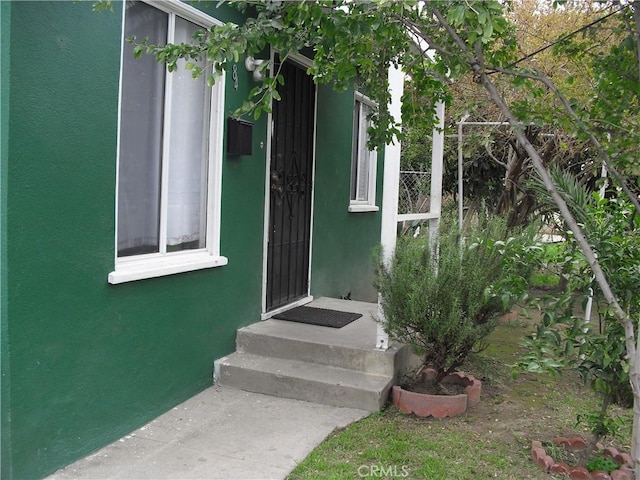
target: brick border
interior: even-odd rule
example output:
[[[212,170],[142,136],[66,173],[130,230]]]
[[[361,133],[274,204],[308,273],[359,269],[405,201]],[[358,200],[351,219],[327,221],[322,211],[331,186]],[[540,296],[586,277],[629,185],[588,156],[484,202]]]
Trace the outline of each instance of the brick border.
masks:
[[[616,449],[612,447],[608,447],[604,448],[601,444],[597,444],[597,449],[604,455],[610,457],[623,465],[609,474],[601,470],[590,472],[585,467],[571,467],[564,462],[556,462],[545,450],[540,441],[532,441],[531,456],[535,463],[548,473],[560,473],[568,475],[572,480],[631,480],[634,478],[632,458],[626,453],[621,453]],[[558,446],[563,446],[566,450],[577,451],[584,449],[587,445],[584,439],[580,437],[558,437],[554,439],[554,444]]]

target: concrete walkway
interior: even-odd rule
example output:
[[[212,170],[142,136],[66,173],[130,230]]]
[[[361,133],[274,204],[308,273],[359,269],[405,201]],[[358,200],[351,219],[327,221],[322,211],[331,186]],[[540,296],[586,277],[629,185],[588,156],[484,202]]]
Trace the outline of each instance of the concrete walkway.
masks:
[[[60,470],[47,478],[56,480],[75,479],[97,479],[254,480],[284,479],[304,458],[336,428],[345,426],[368,415],[367,411],[325,405],[246,392],[227,387],[213,386],[123,438],[85,458]]]

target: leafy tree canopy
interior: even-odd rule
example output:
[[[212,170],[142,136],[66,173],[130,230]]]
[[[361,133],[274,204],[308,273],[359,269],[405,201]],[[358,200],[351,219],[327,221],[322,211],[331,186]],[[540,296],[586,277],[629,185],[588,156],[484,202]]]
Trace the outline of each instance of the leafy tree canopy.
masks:
[[[518,121],[548,126],[554,125],[584,139],[595,136],[611,158],[633,175],[640,173],[640,163],[636,157],[639,87],[634,2],[605,1],[597,2],[535,2],[538,7],[532,10],[531,0],[516,0],[512,3],[495,0],[410,1],[396,2],[385,0],[358,2],[347,0],[322,0],[311,2],[291,2],[278,0],[232,1],[227,2],[249,15],[244,24],[225,24],[197,34],[194,45],[149,45],[142,39],[131,39],[138,42],[137,54],[152,53],[172,71],[182,57],[195,76],[208,72],[210,83],[215,81],[215,73],[246,56],[266,57],[269,44],[285,58],[292,53],[312,51],[313,64],[309,71],[318,83],[332,83],[339,91],[355,84],[381,105],[375,116],[374,144],[389,142],[400,131],[386,109],[389,98],[386,72],[390,65],[402,65],[409,82],[403,105],[403,116],[427,129],[434,125],[435,103],[443,101],[450,105],[458,86],[465,84],[465,76],[480,86],[480,74],[487,74],[494,82]],[[236,115],[269,112],[271,101],[279,99],[276,88],[280,79],[276,68],[273,76],[266,76]],[[545,49],[531,57],[527,56],[541,48],[539,37],[560,39],[552,49]],[[579,26],[562,24],[561,19],[588,21],[593,24],[577,32],[566,29]],[[567,106],[557,97],[555,85],[561,85]],[[554,76],[554,87],[549,86],[549,76]],[[503,113],[493,107],[497,118]]]
[[[444,45],[439,50],[441,55],[449,54],[450,41],[433,16],[433,10],[457,27],[473,23],[473,28],[465,31],[465,40],[473,44],[477,39],[492,56],[492,61],[504,66],[516,58],[515,41],[512,29],[502,14],[502,5],[496,1],[449,2],[426,3],[414,1],[398,2],[387,1],[361,2],[324,0],[315,2],[292,2],[269,0],[252,2],[236,1],[229,2],[249,16],[243,25],[229,23],[198,34],[194,45],[149,45],[142,39],[130,39],[139,42],[136,53],[152,53],[171,70],[177,68],[179,59],[184,58],[195,76],[206,70],[205,61],[213,70],[209,75],[210,83],[215,81],[214,71],[220,71],[245,56],[266,56],[265,48],[270,44],[284,59],[288,54],[311,50],[314,64],[309,70],[317,83],[332,83],[339,91],[355,84],[381,105],[374,118],[377,128],[374,142],[379,143],[389,141],[398,131],[386,108],[389,98],[387,72],[390,65],[402,65],[413,86],[404,103],[405,115],[413,115],[432,125],[436,102],[450,100],[446,86],[470,68],[466,59],[455,53],[449,62],[425,54],[430,45]],[[276,70],[273,76],[267,76],[261,85],[253,90],[238,114],[269,112],[271,99],[277,100],[276,86],[280,78]],[[430,100],[417,102],[417,98]]]

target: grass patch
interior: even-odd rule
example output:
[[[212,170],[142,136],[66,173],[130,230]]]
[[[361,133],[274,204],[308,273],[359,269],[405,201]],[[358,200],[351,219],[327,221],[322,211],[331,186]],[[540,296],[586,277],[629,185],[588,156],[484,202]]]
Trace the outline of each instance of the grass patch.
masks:
[[[536,479],[563,478],[549,476],[536,466],[530,458],[531,440],[549,442],[558,435],[587,434],[576,425],[576,415],[597,408],[597,398],[570,372],[559,378],[525,373],[513,378],[510,366],[523,348],[517,343],[531,328],[531,320],[520,320],[500,325],[488,339],[488,349],[471,356],[463,369],[483,380],[482,401],[464,415],[449,419],[425,419],[400,413],[393,406],[333,433],[290,474],[287,480],[329,479],[333,480],[367,478],[400,478],[438,480],[499,479]],[[617,444],[617,449],[628,449],[631,431],[623,433]],[[616,409],[616,413],[631,422],[631,410]]]
[[[480,434],[473,429],[461,428],[466,422],[457,421],[457,428],[451,428],[451,422],[444,421],[422,420],[401,414],[392,408],[381,414],[375,414],[333,434],[317,449],[289,476],[289,480],[302,479],[348,479],[369,476],[374,477],[371,472],[380,472],[383,478],[394,477],[440,479],[503,478],[494,475],[527,467],[528,455],[524,448],[513,449],[501,442],[496,442],[493,433]],[[546,478],[541,475],[529,478]]]
[[[540,272],[537,272],[532,274],[530,281],[530,285],[535,288],[553,288],[558,286],[560,281],[560,276],[556,274]]]

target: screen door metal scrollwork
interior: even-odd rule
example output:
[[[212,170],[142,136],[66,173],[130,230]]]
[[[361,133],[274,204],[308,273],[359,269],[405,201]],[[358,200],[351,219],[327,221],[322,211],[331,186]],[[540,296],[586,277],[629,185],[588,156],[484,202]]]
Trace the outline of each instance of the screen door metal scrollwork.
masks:
[[[268,311],[293,302],[308,295],[312,186],[315,86],[311,78],[304,70],[289,62],[284,62],[280,72],[284,77],[285,82],[278,90],[282,100],[273,102],[273,126],[271,147],[269,207],[269,228],[267,254],[267,271],[266,306]]]

